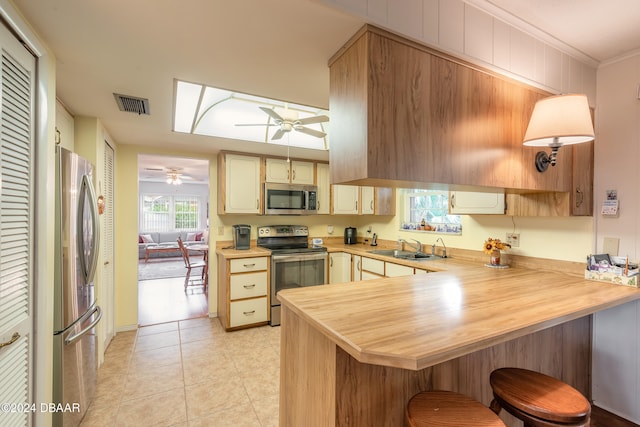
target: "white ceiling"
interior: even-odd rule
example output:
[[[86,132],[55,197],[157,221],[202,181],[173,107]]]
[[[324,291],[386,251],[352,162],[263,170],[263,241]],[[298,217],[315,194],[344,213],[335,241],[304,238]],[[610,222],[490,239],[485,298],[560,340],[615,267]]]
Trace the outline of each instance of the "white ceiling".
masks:
[[[365,21],[324,5],[317,0],[181,0],[120,0],[98,1],[74,0],[18,0],[16,4],[57,57],[57,95],[72,114],[99,117],[116,143],[168,147],[206,153],[227,149],[286,156],[286,149],[194,135],[176,134],[171,131],[174,78],[327,109],[329,102],[329,83],[328,60]],[[543,31],[600,62],[640,48],[640,0],[466,0],[507,20]],[[118,111],[113,92],[150,99],[150,114],[146,116]],[[292,150],[292,157],[327,158],[325,153],[301,149]]]

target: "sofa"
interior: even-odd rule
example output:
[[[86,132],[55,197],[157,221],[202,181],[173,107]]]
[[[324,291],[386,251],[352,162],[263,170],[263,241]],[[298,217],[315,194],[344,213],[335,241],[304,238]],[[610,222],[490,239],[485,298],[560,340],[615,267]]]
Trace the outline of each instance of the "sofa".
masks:
[[[202,231],[188,232],[183,231],[177,232],[140,232],[138,244],[139,248],[139,259],[144,259],[146,256],[146,248],[149,247],[172,243],[173,244],[177,244],[178,237],[180,237],[187,248],[191,245],[206,243],[205,238],[205,233]],[[176,247],[175,252],[154,252],[150,254],[150,258],[171,257],[181,256],[180,250]],[[201,254],[201,252],[191,251],[188,254],[193,255]]]

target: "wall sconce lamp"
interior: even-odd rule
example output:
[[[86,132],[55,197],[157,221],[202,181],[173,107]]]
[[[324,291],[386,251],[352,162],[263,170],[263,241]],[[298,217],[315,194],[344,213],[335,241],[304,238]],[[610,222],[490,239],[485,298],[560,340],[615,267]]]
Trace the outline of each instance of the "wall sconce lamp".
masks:
[[[546,171],[548,165],[555,166],[558,151],[561,146],[586,142],[593,140],[595,136],[588,101],[586,95],[578,94],[568,94],[548,97],[540,100],[535,104],[528,127],[526,131],[523,144],[527,146],[535,146],[542,147],[547,146],[551,148],[551,155],[541,150],[536,155],[535,163],[538,171],[542,172]]]

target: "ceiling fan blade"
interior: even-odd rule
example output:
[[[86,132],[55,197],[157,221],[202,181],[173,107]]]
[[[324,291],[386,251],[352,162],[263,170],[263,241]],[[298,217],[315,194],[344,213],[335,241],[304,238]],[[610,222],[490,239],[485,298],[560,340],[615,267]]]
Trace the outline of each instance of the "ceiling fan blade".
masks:
[[[297,124],[302,125],[306,125],[310,124],[321,123],[329,121],[329,117],[325,115],[321,115],[319,116],[315,116],[304,118],[297,120]]]
[[[282,136],[286,133],[284,130],[280,129],[278,129],[275,133],[271,139],[273,140],[277,140],[282,138]]]
[[[280,122],[284,121],[284,118],[280,116],[277,112],[272,109],[265,107],[260,106],[259,108],[275,120]]]
[[[270,123],[264,123],[260,124],[235,124],[235,126],[279,126],[278,124]]]
[[[317,131],[317,130],[301,126],[297,126],[296,125],[295,130],[312,136],[320,138],[324,138],[327,134],[325,132]]]

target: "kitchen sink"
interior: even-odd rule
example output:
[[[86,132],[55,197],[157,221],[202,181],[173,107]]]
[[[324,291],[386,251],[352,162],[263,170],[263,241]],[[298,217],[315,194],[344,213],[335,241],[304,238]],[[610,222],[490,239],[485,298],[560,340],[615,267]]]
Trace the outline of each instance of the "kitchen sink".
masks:
[[[387,256],[395,258],[410,260],[420,261],[434,259],[439,257],[423,253],[418,253],[410,251],[403,251],[390,249],[388,250],[380,249],[382,250],[374,250],[368,251],[369,253],[383,256]]]

